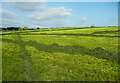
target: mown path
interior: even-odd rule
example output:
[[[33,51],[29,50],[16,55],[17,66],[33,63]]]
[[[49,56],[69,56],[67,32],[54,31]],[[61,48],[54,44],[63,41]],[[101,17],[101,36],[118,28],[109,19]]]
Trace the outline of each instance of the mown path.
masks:
[[[24,72],[26,75],[26,79],[29,81],[36,81],[38,76],[37,75],[33,69],[32,70],[32,66],[31,61],[29,56],[31,55],[29,54],[28,54],[25,48],[25,44],[24,44],[20,35],[18,34],[16,35],[18,39],[18,43],[20,48],[21,55],[23,59],[25,64],[24,63],[25,68],[25,72]]]

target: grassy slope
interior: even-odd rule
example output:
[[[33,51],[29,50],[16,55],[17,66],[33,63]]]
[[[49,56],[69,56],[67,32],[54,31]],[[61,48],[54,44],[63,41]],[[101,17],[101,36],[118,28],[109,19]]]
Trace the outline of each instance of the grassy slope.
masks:
[[[100,35],[111,35],[109,36],[117,35],[117,32],[113,32],[119,29],[115,27],[108,27],[104,28],[96,28],[88,29],[90,28],[82,29],[61,30],[59,31],[58,29],[54,31],[53,32],[51,28],[50,30],[52,31],[39,30],[35,31],[36,30],[29,31],[25,31],[33,34],[34,33],[38,33],[57,34],[55,35],[4,35],[3,38],[3,80],[38,80],[51,81],[49,80],[56,81],[61,81],[59,80],[66,81],[70,80],[87,81],[93,81],[98,80],[96,81],[114,80],[118,80],[117,75],[118,77],[118,66],[116,58],[114,59],[115,56],[109,56],[111,55],[116,55],[116,54],[118,50],[117,45],[118,47],[118,38],[116,37],[106,37],[86,36],[65,35],[56,35],[65,33],[68,34],[72,33],[77,34],[88,34],[94,33]],[[5,32],[2,34],[7,33],[12,33],[10,32]],[[111,31],[109,32],[104,32],[105,31]],[[94,54],[97,52],[99,54]],[[101,33],[102,30],[104,33]]]

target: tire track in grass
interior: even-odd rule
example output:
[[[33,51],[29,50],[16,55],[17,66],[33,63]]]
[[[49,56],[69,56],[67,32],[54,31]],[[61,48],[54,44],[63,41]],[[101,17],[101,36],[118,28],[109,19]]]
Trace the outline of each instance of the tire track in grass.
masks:
[[[27,81],[37,81],[38,79],[37,78],[38,76],[32,68],[32,66],[31,61],[29,56],[31,55],[29,54],[28,54],[25,48],[25,44],[22,39],[20,35],[18,33],[17,35],[18,39],[17,37],[18,41],[18,42],[20,49],[21,55],[23,59],[25,64],[24,63],[25,68],[25,72],[23,72],[27,75],[26,79],[27,77]]]

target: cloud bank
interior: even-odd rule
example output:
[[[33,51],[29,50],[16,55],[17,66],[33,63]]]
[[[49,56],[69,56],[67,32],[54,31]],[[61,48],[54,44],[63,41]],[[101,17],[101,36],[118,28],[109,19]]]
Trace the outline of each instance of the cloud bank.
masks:
[[[44,10],[44,12],[34,12],[31,14],[26,16],[34,20],[44,20],[57,19],[58,18],[59,19],[64,18],[68,18],[71,14],[71,9],[67,9],[63,7],[58,7],[54,8],[49,8]]]
[[[8,3],[4,3],[3,6],[4,8],[9,7],[15,8],[14,9],[14,11],[9,11],[5,9],[2,10],[3,19],[5,19],[1,22],[3,22],[3,26],[15,26],[15,23],[17,26],[17,24],[19,25],[24,23],[21,23],[25,21],[24,20],[20,22],[21,21],[17,21],[20,19],[18,18],[22,16],[22,18],[25,17],[23,18],[28,19],[31,21],[28,21],[28,25],[29,24],[32,26],[40,26],[39,22],[40,23],[43,23],[40,25],[44,25],[46,24],[46,26],[48,26],[52,24],[55,25],[55,24],[59,25],[63,25],[64,27],[65,22],[64,24],[64,19],[65,19],[69,18],[72,14],[72,9],[66,8],[64,6],[58,7],[54,7],[46,6],[45,3],[28,2],[10,2],[12,3],[6,2]],[[12,19],[10,18],[15,18],[16,20],[16,22]],[[22,13],[15,12],[18,11]],[[10,21],[11,19],[11,23]],[[45,22],[43,22],[44,20]],[[45,23],[46,21],[47,23]],[[8,21],[5,21],[6,20]],[[57,22],[59,23],[56,23]]]
[[[21,10],[22,11],[26,11],[30,12],[35,11],[39,11],[45,8],[45,5],[43,3],[31,2],[13,2],[11,5],[15,8]]]

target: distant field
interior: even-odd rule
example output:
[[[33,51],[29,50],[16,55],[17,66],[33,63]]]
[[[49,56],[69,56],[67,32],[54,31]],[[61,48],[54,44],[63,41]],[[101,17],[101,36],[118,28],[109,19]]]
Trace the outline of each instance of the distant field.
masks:
[[[75,27],[77,28],[62,28],[48,29],[30,30],[18,31],[2,32],[2,37],[0,36],[2,40],[2,77],[3,81],[56,81],[118,81],[118,71],[120,66],[118,63],[118,37],[119,39],[118,31],[119,33],[118,27],[105,27],[91,28],[87,27],[79,28]]]

